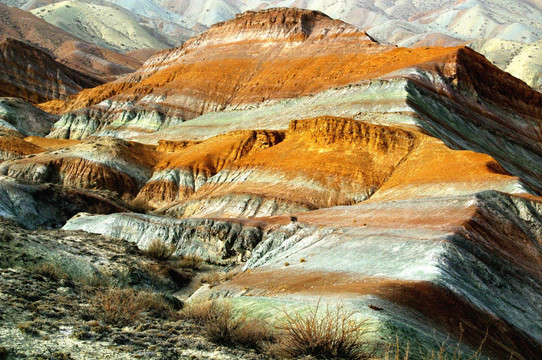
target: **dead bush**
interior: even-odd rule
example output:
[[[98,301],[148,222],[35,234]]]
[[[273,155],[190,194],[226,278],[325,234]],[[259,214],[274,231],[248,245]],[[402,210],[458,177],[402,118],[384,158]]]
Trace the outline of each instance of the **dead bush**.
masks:
[[[264,321],[256,318],[249,318],[243,313],[236,313],[230,304],[224,301],[209,300],[196,303],[192,303],[183,310],[184,317],[189,319],[202,326],[206,337],[210,340],[221,345],[239,345],[255,349],[262,350],[268,342],[272,341],[275,337],[273,329]]]
[[[278,327],[280,335],[276,344],[271,348],[271,352],[280,357],[294,357],[311,356],[326,359],[345,359],[360,360],[369,359],[374,356],[374,351],[365,339],[368,332],[368,325],[366,321],[359,321],[353,318],[355,313],[347,310],[342,306],[338,306],[333,309],[328,308],[322,309],[319,302],[315,307],[311,309],[305,314],[284,312],[284,317]]]
[[[176,264],[178,267],[186,269],[198,270],[202,267],[203,263],[203,259],[197,256],[193,255],[186,255],[188,256],[183,256]]]
[[[173,254],[175,252],[175,248],[173,244],[168,245],[166,242],[158,238],[154,238],[151,242],[145,252],[147,256],[156,260],[166,260],[170,258]]]
[[[235,272],[231,271],[227,272],[214,272],[206,274],[203,275],[201,279],[201,283],[205,283],[210,285],[212,287],[224,282],[230,280],[235,276]]]
[[[128,205],[129,209],[133,211],[133,212],[140,213],[144,214],[150,211],[154,210],[154,208],[147,203],[144,199],[136,197],[134,199],[126,201],[127,206]]]
[[[33,266],[28,270],[35,274],[41,275],[48,278],[55,280],[65,279],[69,278],[67,272],[62,269],[58,264],[49,262],[43,262]]]
[[[96,318],[106,324],[121,326],[129,325],[137,320],[143,312],[151,312],[156,315],[162,316],[171,312],[171,307],[160,295],[128,288],[122,289],[116,288],[108,288],[95,291],[90,301],[91,307],[91,311]]]
[[[213,307],[216,306],[215,301],[211,300],[204,300],[202,301],[194,301],[187,304],[180,314],[184,318],[193,322],[200,325],[204,325],[208,320]]]

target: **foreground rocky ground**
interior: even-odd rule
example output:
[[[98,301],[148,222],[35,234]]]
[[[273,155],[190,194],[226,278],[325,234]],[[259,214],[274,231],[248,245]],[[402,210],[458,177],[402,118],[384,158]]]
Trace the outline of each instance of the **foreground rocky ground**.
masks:
[[[1,220],[0,248],[0,359],[240,359],[256,359],[264,357],[248,349],[224,347],[211,342],[204,336],[201,326],[182,318],[178,313],[183,304],[171,295],[181,287],[169,276],[163,276],[161,269],[166,263],[150,259],[133,245],[124,241],[82,232],[67,232],[59,230],[39,231],[28,231],[11,222]],[[128,308],[119,309],[118,317],[108,315],[104,310],[108,302],[123,296],[134,296],[145,303],[142,307],[134,306],[133,318]],[[190,270],[169,268],[169,272]]]

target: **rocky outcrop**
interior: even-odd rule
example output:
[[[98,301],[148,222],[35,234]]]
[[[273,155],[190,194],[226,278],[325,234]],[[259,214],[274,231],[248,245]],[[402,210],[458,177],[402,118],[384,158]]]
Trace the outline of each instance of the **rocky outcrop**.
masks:
[[[397,333],[411,344],[421,343],[428,348],[432,341],[440,341],[450,334],[475,349],[487,334],[483,350],[493,359],[507,358],[511,355],[521,359],[534,359],[542,348],[542,330],[539,325],[542,278],[540,271],[542,256],[540,244],[542,207],[540,201],[493,192],[484,192],[475,195],[383,202],[325,209],[298,215],[298,222],[280,226],[274,225],[274,230],[266,232],[245,267],[251,270],[215,291],[242,294],[264,306],[295,297],[299,303],[306,299],[338,297],[382,325],[377,327],[382,336],[392,341]]]
[[[0,79],[0,96],[17,97],[36,103],[54,99],[63,99],[80,91],[84,88],[97,86],[101,83],[98,79],[83,74],[55,61],[51,56],[38,49],[19,41],[11,39],[7,39],[0,43],[0,65],[2,75]]]
[[[176,202],[186,199],[200,188],[213,176],[225,167],[234,163],[247,156],[259,151],[276,145],[284,139],[284,133],[276,131],[253,130],[233,132],[215,137],[200,143],[181,143],[179,149],[179,143],[173,143],[175,152],[162,156],[160,160],[155,167],[153,176],[140,191],[137,198],[154,207],[165,208]],[[164,142],[156,150],[164,150]],[[171,142],[169,144],[167,150],[171,150]]]
[[[31,135],[44,136],[48,134],[54,122],[58,121],[58,117],[45,112],[33,106],[24,100],[15,98],[0,98],[0,127],[10,129],[14,128],[21,133],[25,135]]]
[[[135,195],[151,176],[151,169],[156,160],[156,155],[153,149],[147,146],[118,139],[106,138],[101,138],[70,147],[16,160],[4,162],[1,166],[0,173],[15,178],[42,183],[47,182],[87,189],[95,189],[115,191],[118,195]]]
[[[36,184],[20,180],[16,180],[2,176],[0,180],[0,216],[14,221],[29,229],[46,228],[57,228],[63,226],[65,222],[79,212],[83,211],[101,214],[107,214],[126,211],[126,207],[119,198],[111,194],[64,187],[48,184]]]
[[[168,215],[178,217],[259,217],[298,212],[341,205],[348,205],[373,200],[442,196],[449,194],[468,194],[489,189],[519,193],[529,193],[528,188],[518,179],[511,176],[491,157],[466,151],[462,152],[452,151],[440,141],[413,130],[407,131],[397,127],[370,124],[356,120],[328,117],[291,121],[285,140],[270,148],[258,151],[228,165],[201,185],[195,188],[195,192],[173,205],[169,204],[162,209]],[[203,149],[212,139],[190,148]],[[172,173],[160,173],[159,176],[170,177]],[[164,188],[152,188],[159,194]]]
[[[17,159],[23,156],[35,154],[45,152],[46,150],[39,146],[29,142],[25,141],[22,134],[14,130],[9,131],[0,131],[0,162],[6,160]]]
[[[220,263],[234,263],[245,260],[250,256],[251,252],[260,241],[262,237],[262,232],[257,222],[249,223],[237,221],[226,221],[210,219],[184,219],[180,220],[158,216],[135,214],[115,214],[102,216],[86,214],[78,214],[64,225],[63,230],[83,230],[88,232],[106,235],[136,243],[140,249],[147,249],[150,243],[157,238],[162,240],[166,243],[174,246],[176,255],[188,255],[197,256],[210,261]]]

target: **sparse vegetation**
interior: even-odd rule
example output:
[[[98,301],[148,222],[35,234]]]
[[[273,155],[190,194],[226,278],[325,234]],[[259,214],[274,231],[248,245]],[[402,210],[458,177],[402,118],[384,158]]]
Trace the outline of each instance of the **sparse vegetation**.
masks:
[[[182,268],[195,270],[199,270],[202,266],[204,262],[203,259],[197,256],[193,255],[186,255],[188,256],[183,256],[176,264],[176,266]]]
[[[212,287],[224,282],[230,280],[235,276],[235,272],[234,271],[231,271],[227,272],[214,272],[206,274],[203,275],[201,279],[201,283],[205,283],[210,285]]]
[[[130,209],[131,210],[137,213],[140,213],[145,214],[154,209],[150,206],[144,199],[135,197],[134,199],[126,201],[126,203]]]
[[[165,260],[170,259],[174,252],[175,252],[175,248],[173,244],[166,244],[166,242],[159,238],[154,238],[151,242],[145,252],[148,257],[158,260]]]
[[[114,288],[108,288],[96,291],[90,301],[92,314],[99,320],[106,324],[120,326],[132,324],[137,320],[142,312],[154,311],[158,315],[172,311],[170,306],[161,296],[145,291],[128,288],[124,289]]]
[[[250,318],[244,313],[235,312],[230,304],[226,301],[208,300],[191,304],[181,311],[184,318],[192,321],[203,327],[203,331],[207,338],[215,343],[222,345],[241,345],[250,348],[262,350],[271,342],[275,340],[275,332],[273,328],[264,321],[256,318]]]
[[[421,349],[418,353],[422,355],[423,360],[477,360],[490,359],[482,356],[482,349],[488,337],[488,331],[482,340],[475,352],[471,355],[463,354],[460,348],[463,337],[464,329],[460,323],[460,337],[457,343],[451,343],[449,338],[439,343],[435,338],[436,343],[440,345],[435,349],[425,350]],[[383,360],[408,360],[412,357],[413,358],[410,344],[407,344],[402,347],[400,344],[399,338],[396,338],[396,343],[388,345],[384,352]],[[511,353],[510,360],[515,359]]]
[[[32,266],[29,269],[32,273],[44,276],[54,280],[66,279],[68,276],[67,272],[62,269],[59,264],[51,262],[43,262]]]
[[[291,313],[284,310],[284,318],[278,327],[280,334],[278,341],[272,348],[272,352],[281,357],[292,357],[311,356],[323,359],[343,359],[360,360],[369,359],[374,356],[374,350],[365,339],[368,332],[368,322],[354,319],[355,313],[347,310],[342,306],[322,308],[319,301],[316,306],[305,313]]]
[[[21,332],[22,333],[35,336],[39,335],[39,331],[38,330],[35,322],[31,321],[27,322],[26,322],[18,324],[17,327]]]

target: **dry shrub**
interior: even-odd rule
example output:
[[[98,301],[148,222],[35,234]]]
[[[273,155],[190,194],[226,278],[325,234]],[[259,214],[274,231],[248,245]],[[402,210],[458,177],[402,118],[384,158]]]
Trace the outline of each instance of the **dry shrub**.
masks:
[[[184,318],[193,322],[200,325],[204,325],[209,319],[209,314],[213,311],[215,311],[211,309],[215,306],[215,300],[203,300],[201,301],[193,301],[187,304],[180,314]]]
[[[138,213],[142,213],[144,214],[152,210],[154,210],[154,208],[147,203],[143,198],[139,198],[137,197],[133,199],[126,201],[126,203],[130,209],[134,212]]]
[[[197,270],[201,268],[203,264],[203,259],[197,256],[193,255],[186,255],[188,256],[183,256],[176,264],[177,267],[188,269]]]
[[[30,268],[30,271],[36,274],[44,276],[54,280],[64,279],[68,279],[68,275],[58,264],[47,262],[42,262]]]
[[[235,276],[235,272],[231,271],[227,272],[214,272],[206,274],[203,275],[201,279],[201,283],[205,283],[210,285],[212,287],[217,285],[223,282],[230,280]]]
[[[161,296],[144,291],[140,291],[129,288],[122,289],[116,288],[106,288],[108,289],[97,290],[94,294],[90,302],[91,306],[91,311],[97,319],[101,320],[103,323],[120,326],[128,325],[136,321],[143,312],[152,312],[158,315],[169,314],[171,311],[171,307]]]
[[[192,303],[183,310],[183,316],[202,326],[205,334],[209,340],[221,345],[240,345],[256,349],[262,350],[268,342],[272,341],[275,337],[273,329],[264,321],[256,318],[249,318],[243,313],[238,313],[234,312],[230,304],[224,301],[208,300],[206,301]]]
[[[347,359],[358,360],[369,359],[374,356],[374,350],[370,347],[368,342],[364,339],[368,332],[368,325],[366,321],[358,321],[353,318],[354,312],[348,311],[341,305],[331,310],[328,306],[323,312],[319,303],[306,314],[284,312],[284,318],[278,327],[280,334],[278,341],[269,351],[280,357],[295,357],[310,356],[327,359]]]
[[[148,257],[158,260],[166,260],[170,258],[173,254],[175,252],[175,248],[173,244],[168,245],[162,239],[156,238],[151,241],[150,245],[145,252]]]

